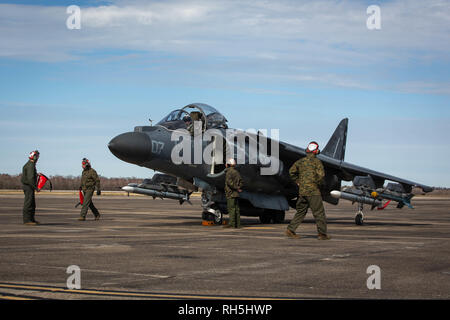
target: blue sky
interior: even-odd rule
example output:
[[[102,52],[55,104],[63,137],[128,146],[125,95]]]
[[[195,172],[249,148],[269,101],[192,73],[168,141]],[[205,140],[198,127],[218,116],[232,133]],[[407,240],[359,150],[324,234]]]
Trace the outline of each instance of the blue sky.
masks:
[[[99,173],[105,176],[150,176],[152,171],[122,162],[110,154],[106,144],[116,135],[148,123],[148,119],[159,120],[173,109],[195,102],[207,103],[217,108],[228,118],[230,126],[240,128],[279,128],[281,140],[301,146],[314,139],[323,147],[341,119],[350,118],[346,160],[352,163],[433,186],[450,186],[450,67],[450,3],[446,1],[378,1],[381,11],[381,30],[368,30],[366,9],[370,2],[352,1],[288,1],[266,2],[244,1],[137,1],[0,1],[0,144],[2,152],[0,173],[19,174],[28,153],[37,148],[42,152],[37,168],[45,174],[80,175],[80,159],[88,156]],[[66,7],[72,4],[80,5],[82,14],[80,30],[67,30],[65,23],[67,18]]]

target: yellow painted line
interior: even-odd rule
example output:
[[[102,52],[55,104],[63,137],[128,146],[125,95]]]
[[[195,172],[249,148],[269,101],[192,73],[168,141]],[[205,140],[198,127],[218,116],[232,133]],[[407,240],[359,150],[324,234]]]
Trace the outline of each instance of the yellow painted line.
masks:
[[[15,296],[9,296],[1,294],[0,295],[0,301],[1,299],[6,300],[36,300],[34,299],[21,297]]]
[[[27,285],[0,284],[0,288],[20,289],[31,290],[38,290],[52,292],[72,293],[79,294],[109,295],[122,296],[134,297],[151,298],[171,298],[194,299],[206,299],[229,300],[256,300],[254,299],[263,300],[285,300],[287,299],[275,298],[253,297],[238,297],[204,296],[200,295],[166,294],[135,293],[119,292],[109,291],[87,290],[80,289],[76,290],[61,288]]]

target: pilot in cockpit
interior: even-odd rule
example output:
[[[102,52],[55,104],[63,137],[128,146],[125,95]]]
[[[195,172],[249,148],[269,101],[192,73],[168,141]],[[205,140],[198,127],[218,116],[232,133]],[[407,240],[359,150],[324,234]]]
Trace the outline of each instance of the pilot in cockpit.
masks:
[[[175,130],[181,128],[186,128],[193,136],[194,132],[194,121],[200,121],[199,125],[201,126],[200,133],[207,129],[216,128],[221,128],[225,129],[228,127],[226,123],[227,122],[226,118],[215,109],[208,105],[200,103],[185,106],[184,108],[175,110],[173,111],[159,122],[156,124],[162,126],[170,130]],[[189,109],[194,109],[195,111],[188,112]]]
[[[201,113],[197,111],[192,111],[194,112],[190,112],[190,114],[189,118],[190,122],[188,126],[187,125],[187,129],[193,137],[194,134],[194,125],[195,121],[201,121],[202,125],[201,126],[203,130],[203,118]]]
[[[183,117],[183,120],[186,126],[187,129],[191,123],[191,117],[187,115]]]

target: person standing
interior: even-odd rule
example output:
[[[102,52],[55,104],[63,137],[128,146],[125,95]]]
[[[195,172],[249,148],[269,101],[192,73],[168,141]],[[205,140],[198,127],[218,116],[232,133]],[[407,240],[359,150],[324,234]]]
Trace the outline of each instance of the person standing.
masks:
[[[79,189],[83,191],[84,198],[79,220],[80,221],[85,221],[88,209],[92,209],[91,210],[94,215],[96,221],[100,219],[100,213],[94,205],[92,199],[95,188],[97,191],[97,195],[101,195],[100,184],[100,180],[96,171],[92,168],[90,163],[88,159],[84,158],[83,157],[82,164],[83,171],[82,174],[80,187]]]
[[[226,164],[225,188],[225,193],[227,201],[227,208],[229,216],[229,224],[223,227],[229,227],[240,228],[240,216],[239,197],[239,193],[242,192],[242,187],[243,183],[239,172],[235,169],[236,163],[234,159],[229,159]]]
[[[330,238],[327,234],[327,230],[326,217],[320,190],[319,186],[322,182],[325,175],[323,164],[316,156],[320,153],[318,144],[314,141],[309,143],[306,152],[306,157],[300,159],[293,164],[289,171],[291,179],[295,181],[299,188],[299,194],[296,206],[297,211],[294,217],[288,226],[286,232],[286,236],[294,238],[299,238],[295,231],[302,222],[307,212],[308,208],[311,208],[317,227],[319,240],[329,240]]]
[[[37,177],[36,164],[39,158],[40,154],[38,150],[34,150],[29,155],[29,160],[23,167],[21,181],[25,197],[24,199],[23,214],[23,223],[26,225],[37,225],[39,222],[35,220],[35,211],[36,207],[35,200],[35,191],[39,192],[37,185]]]

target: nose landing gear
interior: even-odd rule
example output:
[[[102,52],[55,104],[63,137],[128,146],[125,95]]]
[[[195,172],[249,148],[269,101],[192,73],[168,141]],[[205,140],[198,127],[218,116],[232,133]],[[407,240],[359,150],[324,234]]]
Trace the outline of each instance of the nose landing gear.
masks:
[[[202,195],[202,206],[203,210],[202,215],[202,219],[205,221],[213,221],[215,225],[221,225],[223,222],[223,214],[219,209],[215,203],[215,202],[211,200],[211,194],[206,193],[208,192],[203,192]]]

